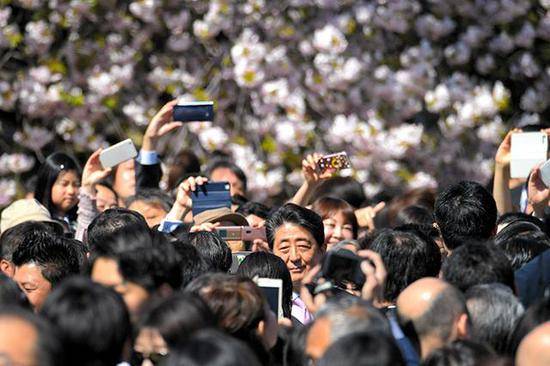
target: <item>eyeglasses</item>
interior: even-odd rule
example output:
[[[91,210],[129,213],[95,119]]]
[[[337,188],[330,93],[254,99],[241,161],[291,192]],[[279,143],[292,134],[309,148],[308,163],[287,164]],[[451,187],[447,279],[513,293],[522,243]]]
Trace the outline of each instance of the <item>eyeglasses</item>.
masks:
[[[137,366],[142,364],[144,360],[149,360],[152,364],[157,365],[162,361],[168,356],[168,352],[167,351],[163,352],[143,353],[135,351],[134,352],[134,360],[132,364]]]

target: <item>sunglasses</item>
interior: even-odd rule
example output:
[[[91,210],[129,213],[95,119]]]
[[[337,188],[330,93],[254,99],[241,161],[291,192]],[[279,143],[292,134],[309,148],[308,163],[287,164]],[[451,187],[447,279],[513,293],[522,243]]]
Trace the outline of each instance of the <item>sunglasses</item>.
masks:
[[[158,353],[156,352],[152,353],[148,353],[134,352],[133,355],[133,360],[132,365],[140,365],[142,364],[144,360],[149,360],[152,364],[157,365],[162,361],[168,356],[168,352],[162,352]]]

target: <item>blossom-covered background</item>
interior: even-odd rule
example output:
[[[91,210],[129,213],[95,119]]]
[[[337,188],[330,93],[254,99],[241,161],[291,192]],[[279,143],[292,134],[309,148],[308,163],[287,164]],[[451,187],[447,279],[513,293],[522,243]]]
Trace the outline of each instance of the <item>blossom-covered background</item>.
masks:
[[[300,181],[299,166],[304,153],[313,151],[332,152],[346,150],[352,157],[356,175],[370,197],[384,189],[391,192],[410,187],[441,185],[465,177],[486,182],[490,176],[495,148],[508,126],[547,121],[550,115],[550,0],[276,0],[223,1],[219,0],[151,0],[129,1],[105,0],[0,0],[0,207],[22,192],[20,184],[47,154],[56,149],[69,150],[83,158],[94,149],[130,136],[137,144],[149,119],[164,102],[180,95],[192,100],[215,100],[217,111],[215,123],[192,123],[163,142],[165,156],[190,147],[205,159],[215,148],[229,152],[250,177],[251,191],[259,197],[276,195]]]

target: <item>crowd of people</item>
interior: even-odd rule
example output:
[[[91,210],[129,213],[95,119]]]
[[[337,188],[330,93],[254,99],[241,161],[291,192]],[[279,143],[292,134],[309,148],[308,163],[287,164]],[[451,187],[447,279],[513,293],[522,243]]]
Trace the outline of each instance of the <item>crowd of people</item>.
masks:
[[[493,193],[477,182],[462,181],[438,191],[431,189],[414,189],[385,202],[368,202],[360,183],[331,169],[320,171],[317,164],[322,155],[312,153],[302,161],[303,185],[284,203],[272,208],[247,196],[247,176],[222,152],[203,165],[192,152],[186,151],[170,164],[162,164],[156,151],[159,138],[182,126],[171,119],[174,102],[169,102],[155,115],[146,130],[138,157],[106,170],[99,161],[100,149],[91,155],[83,167],[69,154],[59,151],[47,157],[38,171],[27,198],[14,201],[0,213],[0,365],[48,366],[53,365],[157,365],[184,366],[283,365],[288,366],[323,365],[428,365],[501,365],[550,366],[550,233],[547,218],[550,190],[543,184],[537,167],[525,181],[510,178],[510,139],[515,130],[506,136],[496,155]],[[229,182],[232,208],[220,207],[193,215],[193,192],[208,182]],[[360,279],[331,277],[324,265],[334,253],[357,261]],[[258,277],[282,280],[282,312],[276,315],[258,284]],[[265,237],[243,240],[224,239],[215,228],[222,226],[265,228]]]

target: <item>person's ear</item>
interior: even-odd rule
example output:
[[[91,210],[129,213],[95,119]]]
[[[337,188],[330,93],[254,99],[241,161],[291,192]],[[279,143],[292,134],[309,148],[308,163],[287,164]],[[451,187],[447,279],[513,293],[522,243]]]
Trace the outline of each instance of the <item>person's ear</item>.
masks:
[[[457,339],[467,339],[469,335],[469,318],[467,314],[464,313],[459,316],[457,321],[456,324],[456,329]]]
[[[14,275],[15,270],[15,266],[11,262],[4,259],[1,259],[0,262],[0,271],[7,275],[8,277],[12,278]]]

